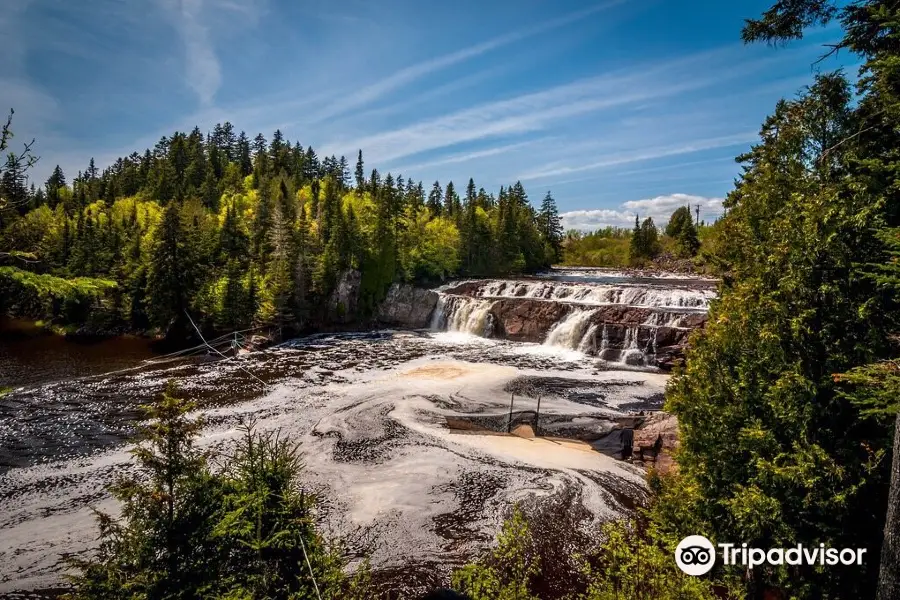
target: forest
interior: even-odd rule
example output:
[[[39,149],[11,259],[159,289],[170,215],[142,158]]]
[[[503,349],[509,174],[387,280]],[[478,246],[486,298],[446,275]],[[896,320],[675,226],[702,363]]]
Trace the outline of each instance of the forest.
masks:
[[[609,523],[595,535],[580,537],[573,530],[563,545],[546,544],[549,533],[534,516],[515,510],[491,552],[453,574],[453,585],[473,600],[798,598],[896,600],[900,595],[900,171],[900,5],[890,0],[782,0],[744,25],[742,40],[777,47],[802,38],[807,28],[829,25],[842,37],[829,51],[846,53],[862,62],[857,85],[843,71],[821,72],[796,97],[779,101],[759,128],[758,142],[738,158],[742,172],[724,203],[728,213],[706,231],[689,233],[682,216],[669,221],[675,251],[697,254],[722,281],[705,329],[693,335],[685,364],[666,386],[665,409],[678,417],[680,444],[673,473],[650,475],[651,500],[628,521]],[[521,184],[504,187],[495,199],[470,182],[461,198],[451,185],[425,188],[398,176],[366,175],[360,155],[352,183],[344,159],[317,160],[314,153],[280,139],[250,141],[223,125],[207,139],[197,131],[164,139],[153,151],[123,159],[102,174],[91,167],[67,185],[58,171],[44,191],[16,188],[17,162],[8,163],[3,182],[15,214],[4,217],[3,298],[22,288],[47,289],[50,297],[102,296],[132,324],[163,326],[186,307],[231,328],[258,316],[273,320],[310,319],[344,267],[361,267],[367,306],[372,307],[391,281],[528,271],[560,260],[564,237],[549,193],[540,210],[531,209]],[[118,488],[126,508],[123,522],[101,521],[105,543],[97,560],[80,563],[75,598],[226,597],[312,598],[316,580],[329,582],[317,597],[357,597],[368,584],[366,568],[347,578],[332,548],[312,530],[305,500],[286,483],[296,468],[290,449],[252,436],[225,472],[214,472],[189,451],[193,427],[171,389],[155,410],[159,425],[149,431],[157,452],[137,455],[150,477]],[[796,546],[869,549],[863,566],[765,565],[752,569],[719,564],[705,577],[691,577],[677,569],[672,552],[682,537],[701,533],[712,540],[768,548]],[[583,236],[578,243],[617,246],[615,256],[649,258],[659,254],[658,229],[645,221],[632,230]],[[80,311],[79,302],[41,302],[21,311]],[[207,589],[177,587],[194,572]],[[237,554],[223,552],[222,540],[242,540]],[[304,568],[285,577],[283,565]],[[192,553],[199,540],[210,553]]]
[[[352,180],[346,157],[319,159],[313,148],[290,142],[277,130],[269,142],[261,133],[252,140],[226,122],[204,136],[199,129],[162,138],[152,150],[129,155],[100,171],[93,160],[70,181],[58,165],[42,187],[26,184],[31,151],[9,155],[0,179],[4,209],[0,211],[0,294],[8,314],[64,324],[91,324],[95,330],[112,330],[123,325],[132,330],[167,329],[190,312],[207,326],[232,331],[257,322],[301,331],[330,320],[367,317],[394,281],[437,282],[453,276],[480,276],[532,272],[559,261],[563,232],[555,201],[549,191],[535,210],[521,182],[503,187],[495,197],[470,180],[459,192],[453,183],[425,185],[412,179],[365,170],[362,151],[358,153]],[[330,300],[342,274],[350,268],[362,272],[360,305],[355,315]],[[12,132],[8,121],[3,144]]]

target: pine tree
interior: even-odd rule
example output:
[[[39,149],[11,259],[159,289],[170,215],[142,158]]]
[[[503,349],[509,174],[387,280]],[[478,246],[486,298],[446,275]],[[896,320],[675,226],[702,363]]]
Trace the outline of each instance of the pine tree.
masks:
[[[544,241],[549,249],[547,260],[550,264],[559,262],[562,256],[562,242],[564,232],[555,201],[549,190],[543,199],[538,219],[539,228]]]
[[[195,248],[189,243],[189,237],[182,222],[181,205],[172,201],[166,207],[161,222],[155,232],[149,263],[147,286],[147,306],[154,323],[159,326],[165,326],[175,319],[183,319],[183,312],[187,309],[194,290],[196,267],[194,259]]]
[[[689,257],[694,256],[699,248],[699,242],[696,229],[689,208],[683,205],[674,211],[665,230],[666,235],[672,238],[677,242],[678,250],[678,254],[683,257]]]
[[[11,152],[7,158],[0,180],[0,207],[14,207],[23,212],[27,207],[28,199],[28,190],[26,186],[26,176],[21,164],[16,155]]]
[[[361,148],[358,152],[358,156],[356,164],[355,172],[356,190],[359,195],[363,193],[365,186],[365,175],[362,151]]]
[[[458,195],[456,192],[452,181],[447,184],[445,191],[444,202],[443,215],[455,220],[460,216],[460,211],[461,203]]]
[[[438,181],[435,181],[428,197],[427,205],[431,213],[432,217],[436,218],[442,215],[442,209],[443,189],[441,185]]]
[[[222,306],[217,325],[221,328],[228,330],[240,330],[249,323],[248,304],[246,292],[243,281],[243,270],[240,262],[236,259],[230,259],[227,264],[225,274],[225,287],[222,298]]]
[[[63,172],[59,165],[56,166],[45,184],[48,205],[49,205],[51,209],[55,208],[60,202],[60,196],[59,192],[60,188],[65,187],[66,183],[65,177]]]
[[[240,167],[242,176],[245,177],[251,174],[253,170],[253,163],[250,142],[244,131],[241,131],[237,141],[237,161]]]
[[[291,226],[281,209],[281,203],[275,203],[274,208],[271,228],[269,234],[269,243],[272,249],[267,270],[268,287],[272,298],[273,312],[272,319],[274,324],[279,328],[288,327],[294,318],[295,265],[294,260],[295,256],[294,239]]]
[[[349,184],[349,171],[348,162],[345,156],[342,155],[339,160],[337,165],[338,173],[338,182],[342,190],[347,188]]]

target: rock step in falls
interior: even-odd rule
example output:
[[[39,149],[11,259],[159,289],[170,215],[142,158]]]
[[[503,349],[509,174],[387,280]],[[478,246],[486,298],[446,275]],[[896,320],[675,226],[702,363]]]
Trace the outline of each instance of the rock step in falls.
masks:
[[[595,356],[606,362],[634,366],[669,368],[681,358],[689,333],[706,322],[708,305],[715,292],[707,288],[613,285],[578,285],[542,282],[492,281],[462,283],[444,290],[439,295],[429,324],[433,330],[457,331],[480,336],[535,343],[576,351]]]

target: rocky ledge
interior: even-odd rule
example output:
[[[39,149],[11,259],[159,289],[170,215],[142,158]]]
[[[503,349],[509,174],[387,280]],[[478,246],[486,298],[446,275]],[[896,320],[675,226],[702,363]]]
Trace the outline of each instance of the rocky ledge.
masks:
[[[674,312],[664,309],[618,305],[590,307],[592,313],[586,326],[597,325],[597,330],[592,338],[587,340],[584,349],[590,354],[599,355],[606,360],[627,360],[625,354],[630,346],[653,353],[657,366],[664,369],[670,369],[681,361],[691,331],[703,327],[707,319],[706,312]],[[523,342],[542,343],[556,324],[573,311],[585,309],[564,303],[521,298],[500,299],[493,303],[491,310],[494,326],[493,333],[495,337]],[[654,321],[665,325],[653,325]]]
[[[413,328],[424,328],[429,326],[432,315],[438,300],[438,294],[434,291],[420,288],[407,284],[395,284],[391,286],[385,299],[379,309],[377,316],[378,322],[389,325]]]

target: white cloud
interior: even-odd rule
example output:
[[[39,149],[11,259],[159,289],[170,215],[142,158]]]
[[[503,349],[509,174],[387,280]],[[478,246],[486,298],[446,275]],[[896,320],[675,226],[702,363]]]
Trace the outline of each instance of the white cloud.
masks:
[[[664,227],[672,213],[681,206],[688,206],[693,214],[699,204],[701,220],[711,221],[722,215],[722,198],[702,196],[678,193],[646,199],[623,202],[620,210],[608,209],[584,210],[569,211],[561,214],[564,229],[576,229],[584,231],[592,231],[609,226],[622,227],[633,227],[636,215],[642,220],[650,216],[658,227]]]

